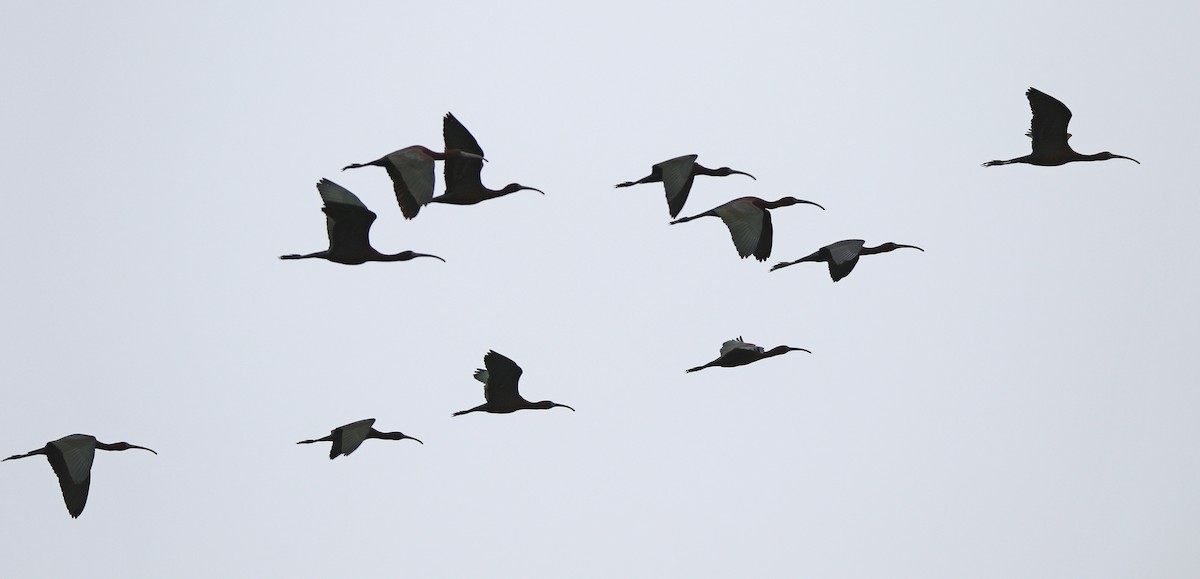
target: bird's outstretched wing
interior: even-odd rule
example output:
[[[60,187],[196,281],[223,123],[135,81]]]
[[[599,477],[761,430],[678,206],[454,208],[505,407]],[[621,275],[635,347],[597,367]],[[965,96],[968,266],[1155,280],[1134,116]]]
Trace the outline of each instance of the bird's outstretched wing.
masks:
[[[453,190],[461,188],[477,188],[481,186],[480,174],[483,167],[482,159],[450,157],[444,161],[444,171],[446,194],[450,195]],[[483,158],[484,152],[474,137],[451,113],[447,113],[443,120],[443,136],[446,150],[458,149],[464,152],[477,154]]]
[[[694,179],[693,166],[699,155],[692,154],[678,157],[657,164],[652,167],[660,171],[669,208],[670,215],[673,219],[679,214],[685,203]]]
[[[59,482],[66,507],[73,518],[80,516],[86,504],[90,487],[90,474],[95,454],[95,438],[87,435],[72,435],[58,440],[50,444],[46,454]]]
[[[768,214],[765,210],[759,208],[752,203],[739,200],[735,200],[715,209],[718,216],[722,219],[729,230],[734,243],[740,257],[745,258],[755,253],[757,260],[762,261],[769,257],[770,249],[770,242],[766,246],[766,255],[759,256],[760,241],[764,233],[770,233],[770,226]]]
[[[1026,93],[1032,113],[1031,127],[1027,135],[1032,141],[1032,149],[1034,154],[1047,154],[1064,149],[1070,149],[1067,141],[1070,136],[1067,131],[1072,115],[1071,111],[1059,100],[1031,87]]]
[[[487,380],[485,384],[485,400],[489,402],[497,402],[520,397],[518,390],[518,381],[523,372],[521,368],[512,360],[494,351],[489,351],[484,358],[487,375]]]
[[[405,218],[410,219],[416,216],[422,206],[429,203],[433,196],[434,184],[434,160],[417,147],[409,147],[388,155],[385,167],[393,183],[397,201]]]
[[[331,253],[346,253],[361,255],[369,251],[369,231],[377,216],[371,211],[351,192],[331,181],[323,179],[316,185],[326,205],[322,209],[327,217],[327,229]]]
[[[331,448],[330,459],[335,458],[338,454],[349,455],[360,446],[370,432],[375,420],[371,418],[354,422],[335,429],[332,434],[334,439]]]
[[[828,266],[831,279],[836,282],[845,277],[853,270],[856,265],[865,242],[862,240],[854,239],[841,241],[826,247],[829,253]]]

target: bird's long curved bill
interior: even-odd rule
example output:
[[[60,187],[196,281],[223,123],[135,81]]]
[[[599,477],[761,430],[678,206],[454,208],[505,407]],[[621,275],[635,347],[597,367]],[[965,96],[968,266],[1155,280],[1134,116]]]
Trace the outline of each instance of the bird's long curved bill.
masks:
[[[564,407],[569,409],[573,411],[575,411],[575,409],[574,408],[564,404],[560,404],[556,403],[555,406],[558,407]]]
[[[527,190],[531,190],[536,191],[544,195],[546,194],[541,190],[536,188],[530,187],[525,187],[522,189]]]
[[[747,176],[755,180],[758,180],[754,176],[748,173],[742,171],[732,170],[731,169],[731,174],[739,174]]]
[[[917,249],[923,252],[925,251],[925,250],[919,247],[911,245],[900,244],[896,244],[897,249],[898,248],[912,248]]]
[[[1140,162],[1130,157],[1119,155],[1115,155],[1114,153],[1113,158],[1117,158],[1130,160],[1138,164],[1140,164]]]
[[[821,205],[817,203],[809,201],[803,201],[803,203],[810,204],[818,207],[822,209],[822,211],[826,209]]]
[[[429,254],[416,253],[414,252],[413,254],[414,258],[417,257],[426,257],[435,258],[440,260],[444,262],[446,262],[447,261],[440,257],[435,255]]]
[[[157,455],[157,452],[149,448],[130,444],[129,447],[131,449],[140,449],[149,451]]]
[[[406,434],[405,438],[413,440],[419,443],[424,444],[423,441],[420,440],[414,437],[408,436]]]

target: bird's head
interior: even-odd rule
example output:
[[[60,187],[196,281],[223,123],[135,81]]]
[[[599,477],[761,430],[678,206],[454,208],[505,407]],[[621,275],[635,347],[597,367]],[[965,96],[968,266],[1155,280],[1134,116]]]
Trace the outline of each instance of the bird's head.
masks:
[[[1125,156],[1114,154],[1110,152],[1106,151],[1098,154],[1099,158],[1104,160],[1113,159],[1125,159],[1130,160],[1140,165],[1140,162],[1135,159]]]
[[[734,170],[728,167],[720,167],[713,172],[717,176],[728,176],[732,174],[737,174],[744,175],[756,180],[754,176],[748,173],[742,171]]]
[[[509,194],[517,191],[524,190],[531,190],[536,191],[544,195],[544,192],[538,189],[531,187],[521,185],[517,183],[511,183],[503,188],[501,191],[502,194]]]
[[[791,196],[787,196],[780,199],[773,204],[776,207],[782,207],[800,204],[811,204],[825,210],[825,208],[819,204],[814,202],[799,199]]]
[[[556,403],[548,400],[538,401],[540,402],[533,403],[532,407],[538,409],[548,409],[556,407],[563,407],[575,411],[575,409],[567,405],[563,404]]]
[[[882,251],[892,251],[896,249],[903,248],[910,248],[917,249],[923,252],[925,251],[921,248],[916,246],[903,244],[899,244],[891,242],[887,242],[878,247]]]
[[[148,451],[157,455],[157,452],[148,448],[124,442],[118,442],[109,444],[97,443],[97,447],[105,450],[122,451],[132,449],[139,449]]]

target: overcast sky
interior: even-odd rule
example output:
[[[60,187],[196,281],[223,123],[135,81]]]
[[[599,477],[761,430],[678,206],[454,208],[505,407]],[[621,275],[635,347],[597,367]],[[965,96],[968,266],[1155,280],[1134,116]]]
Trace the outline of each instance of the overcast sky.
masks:
[[[1181,2],[858,3],[607,2],[589,5],[466,3],[8,2],[0,6],[0,161],[5,179],[0,455],[23,453],[76,431],[159,451],[97,452],[87,511],[72,520],[43,457],[0,463],[0,574],[9,577],[713,577],[1110,578],[1200,576],[1200,391],[1191,357],[1197,347],[1200,79],[1194,72],[1200,4]],[[441,149],[441,116],[452,110],[486,150],[485,185],[521,184],[541,188],[470,207],[435,205],[404,221],[383,169],[339,170],[415,143]],[[661,184],[613,189],[666,159],[694,152],[706,167],[730,166],[758,177],[697,178],[683,216],[744,195],[820,202],[774,210],[774,253],[766,263],[740,259],[718,219],[670,226]],[[346,266],[315,260],[281,262],[277,256],[327,247],[316,182],[324,177],[349,188],[379,215],[371,241],[386,254],[408,249],[446,258]],[[1074,112],[1072,145],[1082,153],[1109,151],[1141,160],[982,168],[979,163],[1028,154],[1028,86],[1061,99]],[[484,400],[472,373],[492,348],[523,366],[522,394],[577,408],[449,416]],[[820,263],[767,270],[847,237],[925,247],[866,257],[836,285]],[[327,448],[294,444],[368,416],[427,443],[367,440],[353,456],[328,461]],[[733,369],[683,370],[715,359],[722,341],[738,336],[768,348],[781,344],[812,349]]]

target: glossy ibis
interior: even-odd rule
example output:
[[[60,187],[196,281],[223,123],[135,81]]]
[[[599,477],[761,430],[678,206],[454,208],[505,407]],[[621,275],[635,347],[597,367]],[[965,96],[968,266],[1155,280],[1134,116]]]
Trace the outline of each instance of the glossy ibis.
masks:
[[[377,166],[384,167],[392,181],[397,200],[405,219],[413,219],[419,212],[420,208],[432,200],[434,188],[434,160],[471,159],[484,160],[482,156],[473,153],[451,149],[444,152],[437,152],[422,146],[416,145],[401,149],[379,159],[367,163],[347,165],[343,170],[368,166]]]
[[[473,157],[457,157],[447,158],[444,163],[445,193],[429,200],[434,203],[444,203],[458,205],[469,205],[496,198],[521,190],[532,190],[544,194],[541,190],[516,183],[511,183],[499,190],[492,190],[482,184],[480,175],[483,167],[483,150],[468,130],[452,114],[447,113],[444,118],[443,126],[444,140],[447,151],[456,150],[472,153]]]
[[[423,444],[421,440],[406,435],[400,432],[381,432],[373,428],[375,418],[371,418],[358,421],[333,429],[330,435],[317,439],[300,441],[296,444],[309,444],[319,442],[332,442],[329,458],[334,459],[340,455],[348,455],[355,451],[365,439],[372,438],[378,439],[393,440],[411,439]]]
[[[1088,155],[1078,153],[1069,146],[1068,140],[1072,135],[1066,132],[1073,113],[1062,102],[1034,88],[1029,88],[1026,93],[1032,112],[1031,128],[1026,134],[1032,141],[1032,154],[1008,160],[995,160],[983,163],[983,167],[1021,163],[1044,166],[1055,166],[1077,161],[1097,161],[1117,158],[1130,160],[1140,164],[1134,159],[1105,151],[1100,153]]]
[[[798,204],[810,204],[824,209],[820,204],[791,197],[787,197],[771,202],[755,197],[743,197],[731,201],[703,213],[674,220],[670,224],[684,223],[705,216],[716,216],[722,219],[730,232],[739,256],[744,259],[752,254],[760,261],[766,260],[771,255],[773,231],[769,209],[773,209]]]
[[[485,369],[478,369],[473,376],[484,384],[485,403],[470,409],[453,413],[456,416],[478,411],[493,413],[509,413],[523,409],[549,409],[555,407],[564,407],[574,411],[572,407],[550,401],[529,402],[518,393],[518,382],[523,371],[517,364],[510,359],[494,351],[489,351],[484,358]]]
[[[142,449],[158,454],[149,448],[130,444],[126,442],[108,443],[99,442],[94,436],[82,434],[73,434],[48,443],[42,448],[24,454],[7,457],[4,461],[24,458],[36,455],[45,455],[58,478],[66,507],[73,518],[79,517],[85,507],[90,487],[90,473],[96,449],[115,451],[122,451],[130,449]]]
[[[718,176],[727,176],[733,174],[745,175],[757,180],[753,175],[725,167],[711,169],[695,163],[698,156],[693,154],[678,157],[653,165],[650,175],[636,181],[625,182],[615,185],[615,187],[627,187],[642,183],[663,182],[670,215],[673,219],[679,214],[686,201],[695,176],[699,175]]]
[[[734,367],[749,364],[765,358],[781,355],[791,351],[803,351],[811,354],[810,350],[782,345],[768,350],[745,341],[740,337],[724,342],[720,350],[720,356],[715,360],[701,366],[690,368],[686,372],[695,372],[710,367]]]
[[[912,245],[897,244],[890,242],[874,247],[864,247],[864,240],[844,240],[821,248],[809,256],[790,262],[782,262],[773,266],[770,271],[775,270],[802,262],[827,262],[831,279],[836,282],[845,277],[853,270],[860,256],[888,252],[901,248],[912,248],[924,251],[923,249]]]
[[[396,254],[383,254],[371,247],[369,240],[370,229],[377,216],[371,211],[350,191],[325,178],[316,184],[324,203],[322,210],[327,215],[328,250],[303,255],[297,254],[284,255],[279,259],[290,260],[312,258],[317,258],[348,265],[356,265],[371,261],[405,261],[418,257],[430,257],[445,261],[437,256],[406,251]]]

